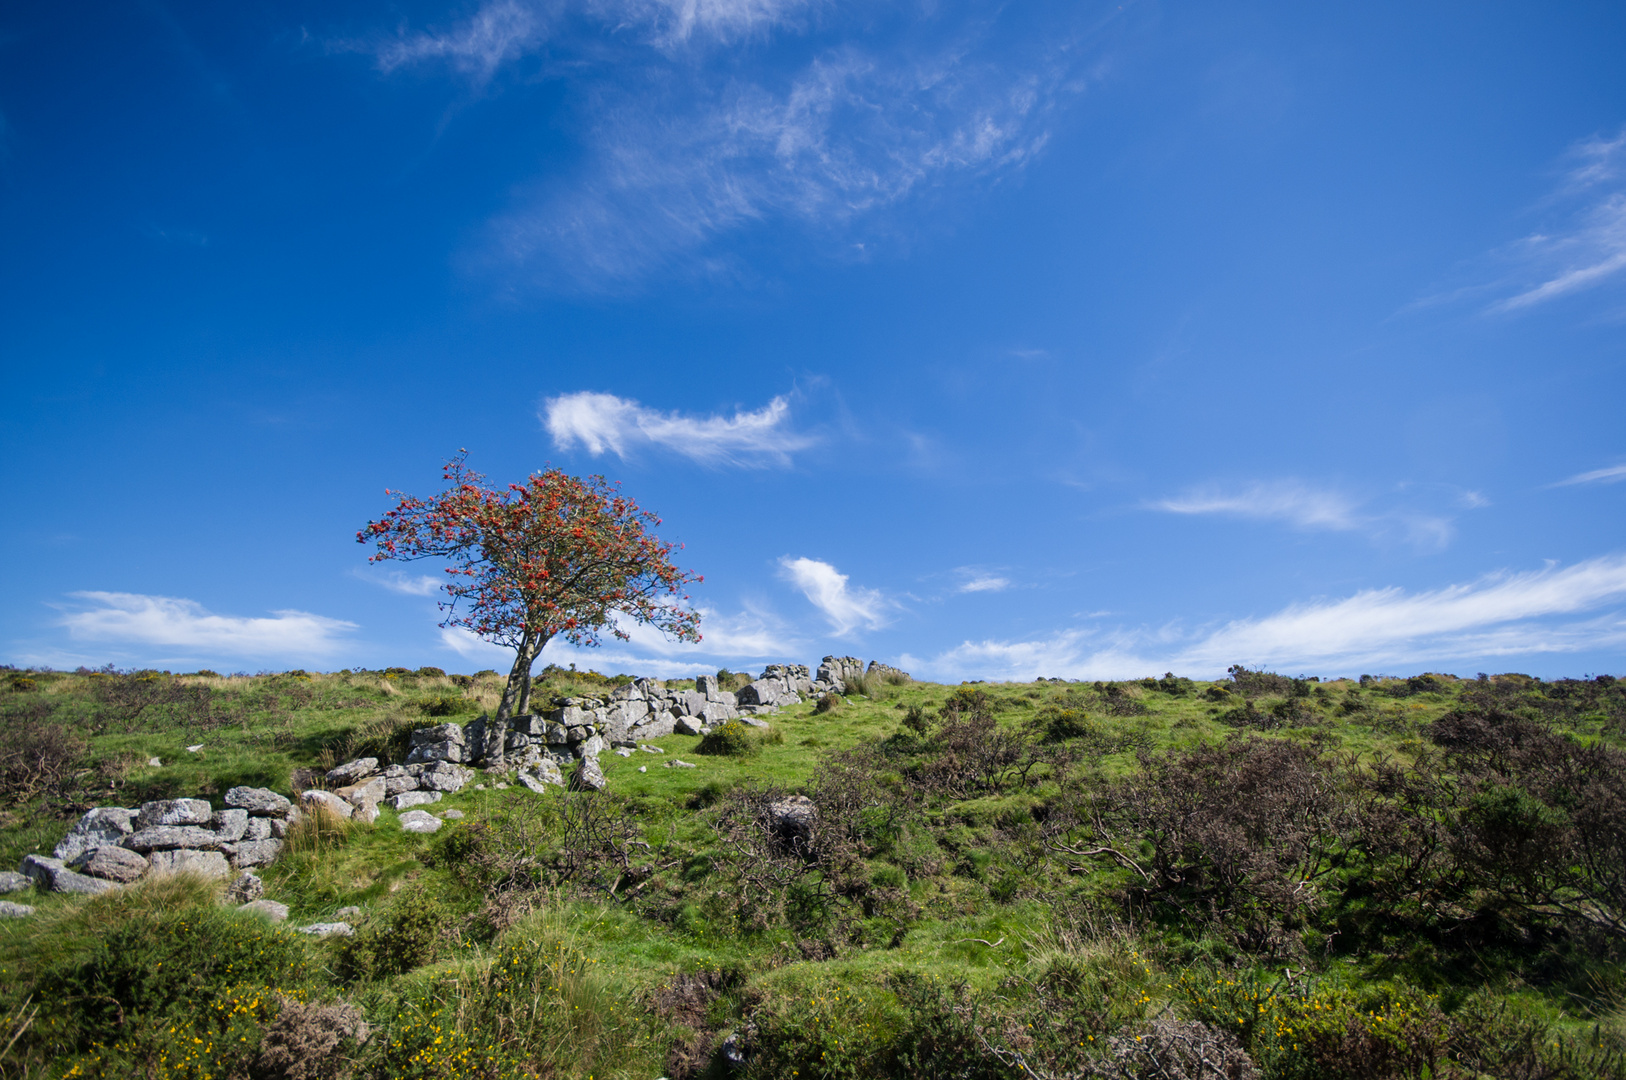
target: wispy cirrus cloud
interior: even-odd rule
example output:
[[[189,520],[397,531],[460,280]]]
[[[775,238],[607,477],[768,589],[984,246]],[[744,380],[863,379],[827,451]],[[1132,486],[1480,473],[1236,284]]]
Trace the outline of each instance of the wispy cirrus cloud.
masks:
[[[955,572],[960,579],[955,591],[966,593],[999,592],[1009,588],[1012,583],[1008,577],[994,572],[974,567],[959,567]]]
[[[1626,464],[1620,464],[1589,471],[1578,474],[1557,482],[1551,486],[1555,487],[1597,483],[1612,484],[1626,479]]]
[[[691,416],[648,408],[633,400],[606,393],[580,392],[545,399],[540,416],[557,449],[566,450],[579,446],[595,457],[609,452],[624,460],[644,449],[668,450],[703,464],[757,467],[769,465],[790,466],[793,453],[813,445],[815,438],[791,429],[789,399],[779,395],[757,411],[737,410],[733,416]]]
[[[1570,166],[1560,187],[1548,201],[1558,211],[1550,229],[1530,235],[1503,253],[1517,268],[1513,279],[1515,292],[1491,305],[1491,312],[1515,313],[1618,279],[1626,269],[1626,127],[1611,138],[1595,136],[1577,143],[1568,154]]]
[[[366,48],[384,72],[440,64],[484,88],[499,70],[524,60],[537,72],[572,84],[585,160],[571,175],[549,172],[491,222],[491,257],[497,264],[530,267],[543,278],[590,289],[613,288],[663,267],[688,273],[719,272],[729,260],[712,242],[745,228],[776,220],[797,223],[833,251],[862,255],[887,229],[854,230],[855,224],[916,195],[1013,175],[1045,147],[1055,113],[1087,80],[1084,41],[1096,30],[1073,4],[1042,4],[1015,19],[993,0],[968,0],[910,12],[788,0],[593,0],[545,5],[514,0],[489,0],[472,15],[444,29],[406,30],[341,48]]]
[[[1215,515],[1262,521],[1277,521],[1302,530],[1359,532],[1375,538],[1399,535],[1417,547],[1440,548],[1449,543],[1453,534],[1452,518],[1440,513],[1405,505],[1375,510],[1366,502],[1336,488],[1317,486],[1291,479],[1235,485],[1211,485],[1194,488],[1178,495],[1144,503],[1145,509],[1190,516]],[[1474,508],[1488,505],[1488,500],[1476,492],[1458,492],[1455,499],[1461,507]]]
[[[1080,677],[1132,677],[1169,670],[1196,676],[1214,676],[1235,662],[1294,670],[1424,664],[1439,660],[1471,661],[1505,656],[1610,649],[1626,644],[1626,612],[1616,610],[1582,620],[1562,619],[1618,603],[1626,596],[1626,555],[1608,555],[1572,565],[1521,572],[1499,571],[1474,581],[1421,592],[1393,588],[1366,590],[1342,599],[1305,601],[1263,617],[1234,620],[1196,635],[1169,628],[1155,632],[1068,629],[1045,638],[1022,641],[968,641],[931,659],[909,659],[919,670],[944,677],[1032,678],[1041,675]]]
[[[855,587],[849,584],[849,576],[841,573],[831,564],[810,558],[784,556],[779,561],[782,575],[799,589],[813,605],[825,615],[837,636],[844,636],[858,629],[878,629],[886,624],[889,609],[893,606],[880,591]]]
[[[355,623],[295,610],[273,611],[270,617],[216,616],[194,600],[118,592],[84,591],[71,594],[88,607],[65,614],[60,621],[72,639],[210,655],[226,655],[259,658],[303,657],[320,658],[334,654],[349,644],[345,636],[358,628]]]
[[[411,574],[400,571],[391,571],[387,573],[371,572],[356,570],[354,576],[369,583],[399,594],[413,596],[433,596],[447,580],[444,575]]]

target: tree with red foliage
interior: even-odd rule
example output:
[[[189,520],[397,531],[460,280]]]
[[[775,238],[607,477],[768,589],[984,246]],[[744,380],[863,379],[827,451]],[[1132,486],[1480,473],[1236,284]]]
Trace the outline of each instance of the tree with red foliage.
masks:
[[[446,464],[447,489],[427,500],[392,491],[398,505],[357,533],[357,542],[377,545],[370,562],[434,558],[447,560],[443,627],[463,628],[486,640],[517,651],[495,721],[486,725],[485,758],[493,763],[502,761],[506,719],[528,711],[532,665],[549,641],[558,635],[579,646],[597,646],[603,629],[624,640],[628,637],[616,616],[655,626],[680,640],[699,641],[699,612],[669,600],[698,577],[675,566],[670,556],[682,546],[662,542],[649,530],[661,521],[601,476],[579,478],[551,468],[499,492],[466,466],[464,450]]]

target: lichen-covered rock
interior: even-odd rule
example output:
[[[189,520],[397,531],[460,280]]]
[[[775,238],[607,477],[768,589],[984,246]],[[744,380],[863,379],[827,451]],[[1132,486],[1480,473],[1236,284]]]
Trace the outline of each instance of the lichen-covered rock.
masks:
[[[33,881],[27,875],[14,871],[2,871],[0,875],[0,894],[4,894],[21,891],[32,887]]]
[[[245,842],[252,842],[270,839],[273,835],[273,821],[265,818],[250,818],[243,834],[238,840]]]
[[[765,680],[757,680],[742,688],[737,694],[737,700],[740,706],[771,706],[777,704],[782,696],[787,696],[781,686],[776,682]]]
[[[287,798],[269,789],[240,786],[229,789],[224,800],[227,807],[246,809],[252,816],[286,817],[293,808],[292,802]]]
[[[178,849],[212,850],[220,847],[221,841],[217,834],[210,830],[193,826],[157,826],[141,829],[124,838],[121,845],[135,851],[145,852]]]
[[[264,895],[265,887],[261,878],[251,872],[245,871],[234,878],[226,890],[227,899],[241,904],[256,900]]]
[[[226,853],[232,865],[240,869],[266,865],[275,860],[283,846],[283,841],[276,839],[240,842],[229,846]]]
[[[351,936],[355,931],[350,924],[343,922],[322,922],[296,928],[297,932],[321,938],[333,936]]]
[[[443,793],[437,791],[431,792],[415,790],[401,793],[387,800],[396,811],[403,811],[418,806],[431,804],[438,801],[443,797]]]
[[[231,867],[225,855],[218,851],[183,849],[153,851],[150,857],[150,874],[154,876],[187,873],[213,878],[228,878],[231,873]]]
[[[438,818],[424,810],[414,809],[401,814],[399,821],[400,828],[405,831],[423,834],[437,832],[442,826],[443,822]]]
[[[274,923],[286,921],[290,912],[288,906],[279,902],[267,899],[256,899],[239,905],[238,910],[248,914],[258,915]]]
[[[602,791],[607,785],[607,781],[595,757],[588,756],[581,759],[577,764],[571,776],[570,787],[577,791]]]
[[[53,849],[53,857],[68,862],[93,848],[117,844],[134,830],[136,811],[117,807],[99,807],[86,812]]]
[[[208,826],[213,818],[213,809],[207,800],[183,798],[148,802],[142,805],[134,823],[135,831],[141,831],[158,827],[177,826]]]
[[[419,781],[416,775],[409,774],[404,771],[396,775],[386,774],[384,778],[385,784],[385,797],[389,798],[403,793],[419,790]]]
[[[815,805],[810,798],[804,795],[792,795],[769,803],[766,809],[767,829],[778,845],[803,852],[812,843],[817,816]]]
[[[375,776],[367,780],[336,789],[333,793],[358,808],[370,804],[376,805],[387,796],[387,783],[384,778]]]
[[[682,716],[677,719],[674,728],[674,733],[682,735],[702,735],[701,729],[704,725],[704,720],[689,716]]]
[[[330,792],[318,790],[305,790],[300,796],[302,806],[312,809],[319,808],[339,818],[348,820],[354,812],[354,806]]]
[[[471,770],[449,762],[440,762],[424,770],[419,777],[420,789],[444,792],[448,794],[458,792],[474,775]]]
[[[380,771],[378,758],[367,757],[353,760],[327,771],[326,779],[329,784],[342,787],[356,783]]]
[[[0,918],[20,918],[32,915],[36,909],[29,905],[7,901],[0,901]]]
[[[214,813],[211,823],[212,829],[222,842],[234,842],[243,838],[247,831],[250,819],[247,810],[240,808],[228,808]]]
[[[148,859],[128,848],[117,846],[106,846],[91,849],[68,863],[73,870],[96,878],[121,883],[133,882],[148,871]]]
[[[33,880],[37,887],[45,891],[66,893],[95,894],[104,892],[115,887],[113,883],[81,874],[67,868],[61,860],[30,854],[23,859],[20,868],[21,872]]]

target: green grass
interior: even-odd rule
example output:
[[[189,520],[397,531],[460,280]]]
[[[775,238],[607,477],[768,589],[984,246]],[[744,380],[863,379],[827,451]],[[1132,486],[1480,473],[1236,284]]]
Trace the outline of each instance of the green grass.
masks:
[[[283,1000],[358,1002],[378,1034],[333,1058],[359,1076],[703,1076],[730,1032],[751,1049],[753,1076],[930,1076],[954,1060],[969,1075],[1012,1075],[1008,1062],[978,1058],[986,1040],[1071,1067],[1104,1052],[1107,1038],[1165,1013],[1231,1027],[1191,987],[1280,980],[1283,965],[1248,953],[1212,924],[1123,906],[1133,873],[1115,861],[1061,858],[1043,847],[1044,822],[1064,801],[1139,774],[1139,756],[1223,742],[1237,733],[1220,719],[1242,699],[1211,700],[1209,682],[1178,696],[1128,683],[1115,716],[1088,684],[892,684],[878,680],[822,714],[811,701],[778,713],[741,753],[700,754],[698,736],[655,739],[664,754],[603,755],[611,802],[631,828],[625,873],[613,854],[573,878],[548,862],[548,887],[528,889],[489,853],[513,849],[481,840],[481,829],[512,830],[568,796],[495,789],[495,774],[431,807],[465,814],[432,838],[400,831],[394,814],[290,851],[263,872],[269,896],[289,905],[296,926],[360,906],[358,942],[296,938],[220,908],[213,887],[193,882],[148,883],[106,898],[31,896],[33,919],[0,921],[0,1026],[0,1075],[226,1075],[248,1069]],[[81,808],[179,796],[220,797],[238,783],[288,791],[293,772],[399,750],[406,731],[496,706],[498,679],[359,673],[186,678],[175,684],[208,689],[208,709],[111,701],[104,676],[35,672],[35,688],[4,695],[0,715],[46,717],[81,735],[87,748],[66,785],[0,815],[0,861],[51,848]],[[1448,1040],[1447,1016],[1466,1016],[1504,1041],[1539,1029],[1551,1076],[1619,1076],[1626,1039],[1626,970],[1612,940],[1573,937],[1549,921],[1471,922],[1473,940],[1382,911],[1370,914],[1335,899],[1303,929],[1318,945],[1295,955],[1295,998],[1271,998],[1274,1019],[1405,998],[1425,1039]],[[863,805],[909,805],[900,825],[874,826],[824,874],[800,878],[767,921],[744,918],[740,854],[726,833],[730,801],[747,788],[816,794],[819,770],[845,751],[890,747]],[[911,794],[905,777],[931,746],[902,725],[911,708],[934,715],[980,690],[1002,731],[1037,733],[1058,708],[1088,717],[1045,751],[1079,751],[1035,766],[1023,782],[955,797]],[[1313,685],[1307,700],[1318,721],[1263,732],[1360,762],[1413,759],[1426,747],[1427,725],[1456,706],[1467,683],[1402,698],[1340,682]],[[1349,1027],[1344,1051],[1325,1024],[1312,1050],[1236,1028],[1270,1078],[1307,1075],[1344,1055],[1384,1074],[1378,1035]],[[98,1006],[109,941],[126,950],[121,970],[139,971],[172,953],[193,967],[183,1004],[155,973],[138,993],[128,977]],[[1562,712],[1547,717],[1579,745],[1618,743],[1619,719]],[[204,963],[269,933],[293,966]],[[536,696],[606,692],[593,676],[557,671]],[[550,860],[562,834],[548,831],[531,854]],[[143,1036],[109,1024],[119,1007]],[[166,927],[192,927],[177,945]]]

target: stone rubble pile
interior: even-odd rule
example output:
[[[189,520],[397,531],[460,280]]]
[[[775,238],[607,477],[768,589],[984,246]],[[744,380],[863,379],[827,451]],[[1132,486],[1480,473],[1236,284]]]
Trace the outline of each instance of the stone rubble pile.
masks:
[[[233,871],[269,864],[280,853],[288,827],[299,813],[288,799],[267,789],[240,787],[227,791],[225,808],[215,811],[206,799],[175,799],[147,802],[138,809],[99,806],[83,815],[48,857],[31,853],[23,859],[20,870],[37,888],[51,892],[96,893],[152,875],[192,872],[223,879]]]

